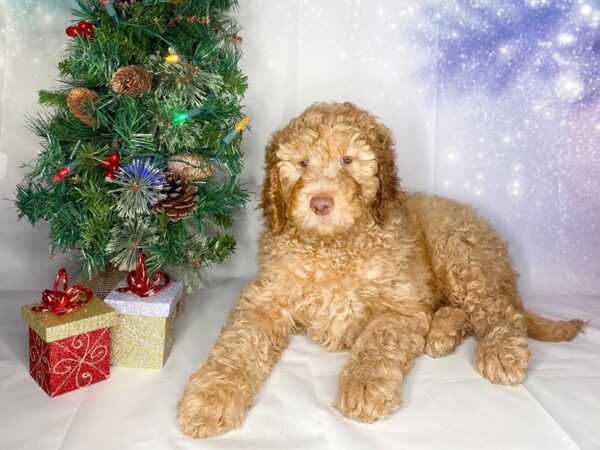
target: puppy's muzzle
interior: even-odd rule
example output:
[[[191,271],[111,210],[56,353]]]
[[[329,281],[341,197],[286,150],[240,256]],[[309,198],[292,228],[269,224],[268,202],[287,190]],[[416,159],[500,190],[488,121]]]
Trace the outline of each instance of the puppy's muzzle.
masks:
[[[327,215],[333,210],[334,206],[334,199],[330,197],[313,197],[310,202],[310,206],[312,211],[317,215]]]

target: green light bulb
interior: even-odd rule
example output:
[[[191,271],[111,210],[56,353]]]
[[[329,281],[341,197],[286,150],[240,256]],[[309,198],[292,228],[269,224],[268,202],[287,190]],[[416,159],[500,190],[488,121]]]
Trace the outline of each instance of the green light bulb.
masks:
[[[179,124],[199,115],[202,113],[203,109],[204,108],[200,107],[189,111],[181,113],[178,113],[174,115],[173,120],[175,124]]]
[[[174,120],[175,123],[181,123],[187,121],[189,118],[189,114],[187,113],[180,113],[175,115]]]

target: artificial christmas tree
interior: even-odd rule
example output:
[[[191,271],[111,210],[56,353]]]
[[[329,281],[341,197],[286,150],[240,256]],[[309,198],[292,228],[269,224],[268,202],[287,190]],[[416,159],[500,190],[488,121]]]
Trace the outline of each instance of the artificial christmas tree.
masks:
[[[249,121],[242,116],[240,102],[246,88],[246,78],[237,67],[240,56],[238,27],[230,13],[237,3],[233,0],[158,0],[118,1],[76,0],[74,24],[66,29],[68,44],[65,58],[59,65],[62,84],[60,90],[40,92],[40,102],[51,110],[32,119],[29,125],[43,140],[43,149],[17,189],[16,202],[21,217],[25,216],[33,223],[44,219],[50,224],[51,253],[75,251],[81,260],[86,274],[93,275],[111,264],[119,271],[133,270],[140,252],[146,253],[149,271],[177,270],[182,281],[190,287],[199,285],[199,268],[211,262],[220,262],[233,251],[236,241],[224,231],[232,224],[232,210],[243,205],[247,196],[236,180],[242,168],[239,134]]]

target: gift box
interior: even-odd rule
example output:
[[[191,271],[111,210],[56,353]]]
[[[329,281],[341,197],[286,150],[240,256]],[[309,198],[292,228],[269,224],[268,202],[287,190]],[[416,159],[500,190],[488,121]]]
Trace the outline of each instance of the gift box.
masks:
[[[44,306],[39,303],[24,305],[21,311],[23,320],[29,327],[29,345],[30,375],[51,398],[92,384],[107,379],[110,374],[110,327],[115,318],[113,309],[97,298],[91,296],[84,301],[69,302],[70,308],[56,308]],[[58,292],[56,282],[54,291],[45,290],[44,294],[56,292],[64,296],[64,292]],[[64,279],[66,292],[66,278],[66,273]]]
[[[117,317],[111,332],[112,340],[111,360],[113,366],[137,368],[161,368],[165,363],[172,349],[175,338],[175,319],[178,303],[182,300],[183,292],[183,287],[180,282],[168,282],[158,290],[153,291],[148,295],[144,295],[144,289],[138,290],[130,288],[135,284],[135,272],[131,272],[128,280],[124,280],[105,298],[105,302],[116,310]]]

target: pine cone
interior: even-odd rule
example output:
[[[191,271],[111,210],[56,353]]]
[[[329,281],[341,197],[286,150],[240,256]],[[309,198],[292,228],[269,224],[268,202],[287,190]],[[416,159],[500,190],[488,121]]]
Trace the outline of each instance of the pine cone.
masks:
[[[176,173],[171,172],[167,172],[166,177],[167,182],[165,190],[163,192],[166,197],[157,203],[155,207],[155,212],[165,212],[170,221],[176,222],[188,216],[194,211],[197,206],[198,194],[197,196],[198,187],[192,184],[189,179]]]
[[[138,2],[138,0],[114,0],[113,4],[115,8],[119,9],[120,10],[129,10],[132,6]]]
[[[120,67],[116,72],[113,73],[110,83],[113,91],[118,94],[122,94],[134,97],[151,91],[152,87],[152,75],[144,66],[136,65]]]
[[[99,99],[99,95],[90,89],[79,87],[80,88],[75,88],[70,91],[67,97],[67,104],[69,111],[83,123],[93,127],[98,125],[98,118],[90,112],[90,106]]]
[[[214,170],[214,165],[208,165],[207,167],[205,160],[200,156],[187,153],[182,153],[173,156],[167,166],[170,172],[175,173],[192,181],[197,180],[205,179],[211,176]]]

